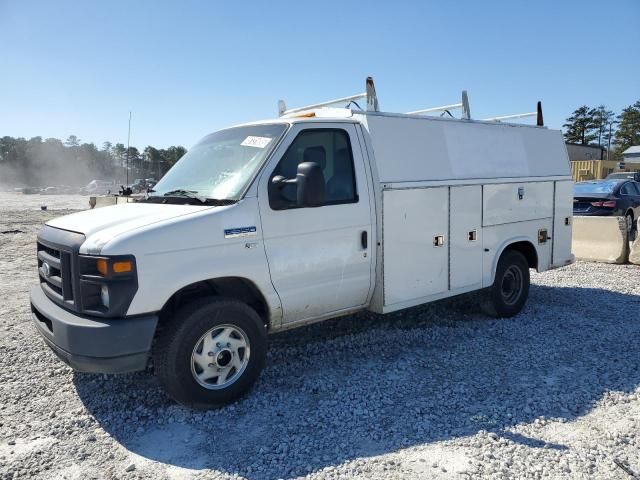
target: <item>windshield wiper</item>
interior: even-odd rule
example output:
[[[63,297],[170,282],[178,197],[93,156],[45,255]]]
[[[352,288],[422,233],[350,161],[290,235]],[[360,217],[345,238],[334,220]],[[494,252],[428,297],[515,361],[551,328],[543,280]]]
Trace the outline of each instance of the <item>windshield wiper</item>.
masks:
[[[175,189],[177,190],[172,190],[163,194],[164,197],[172,197],[170,196],[179,197],[185,197],[198,200],[201,203],[206,203],[207,199],[197,194],[198,192],[196,191],[180,189]]]
[[[166,199],[162,203],[166,202],[168,198],[184,198],[196,200],[200,203],[210,205],[222,206],[235,204],[239,200],[231,199],[222,199],[210,198],[198,195],[197,191],[181,189],[175,189],[165,193],[161,196],[154,195],[150,195],[146,198],[149,201]],[[155,192],[155,190],[151,190],[147,193]]]

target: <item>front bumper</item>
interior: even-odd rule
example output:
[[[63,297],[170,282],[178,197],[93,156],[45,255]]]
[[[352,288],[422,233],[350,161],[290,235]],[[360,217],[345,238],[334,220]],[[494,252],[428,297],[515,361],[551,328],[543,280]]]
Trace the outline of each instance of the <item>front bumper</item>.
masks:
[[[31,306],[33,323],[48,345],[61,359],[75,370],[90,373],[120,373],[136,371],[145,369],[150,355],[151,347],[159,316],[153,314],[126,318],[107,319],[83,317],[63,309],[47,297],[39,285],[31,288]]]

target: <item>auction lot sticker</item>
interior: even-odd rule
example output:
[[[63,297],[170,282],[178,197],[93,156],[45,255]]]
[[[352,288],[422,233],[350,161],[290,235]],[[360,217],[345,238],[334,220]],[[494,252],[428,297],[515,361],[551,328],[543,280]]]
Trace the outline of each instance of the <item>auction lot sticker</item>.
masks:
[[[241,144],[243,146],[247,146],[259,148],[265,148],[272,139],[268,137],[252,136],[248,136]]]

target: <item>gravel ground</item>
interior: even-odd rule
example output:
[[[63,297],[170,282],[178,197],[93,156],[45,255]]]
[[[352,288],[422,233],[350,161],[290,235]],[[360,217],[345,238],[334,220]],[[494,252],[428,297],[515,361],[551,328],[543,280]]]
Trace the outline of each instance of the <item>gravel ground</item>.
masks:
[[[586,478],[623,479],[640,478],[640,342],[640,267],[579,263],[561,270],[532,275],[530,298],[523,312],[511,320],[490,320],[475,312],[473,297],[457,298],[385,316],[360,314],[272,336],[267,367],[252,394],[234,405],[207,413],[189,411],[169,402],[150,373],[115,376],[76,374],[57,360],[38,337],[30,322],[28,288],[36,282],[34,237],[42,222],[86,205],[87,197],[0,194],[0,231],[19,230],[24,233],[0,233],[0,479],[185,478],[405,478],[409,479],[490,478]],[[38,209],[46,202],[48,211]]]

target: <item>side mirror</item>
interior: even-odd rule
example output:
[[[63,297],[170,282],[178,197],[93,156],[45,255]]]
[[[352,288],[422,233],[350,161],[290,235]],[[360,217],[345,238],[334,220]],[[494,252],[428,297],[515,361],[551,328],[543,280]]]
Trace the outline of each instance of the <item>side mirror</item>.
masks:
[[[299,207],[315,207],[324,203],[325,199],[325,181],[323,173],[318,163],[314,162],[303,162],[298,165],[296,178],[297,190],[297,202]]]

